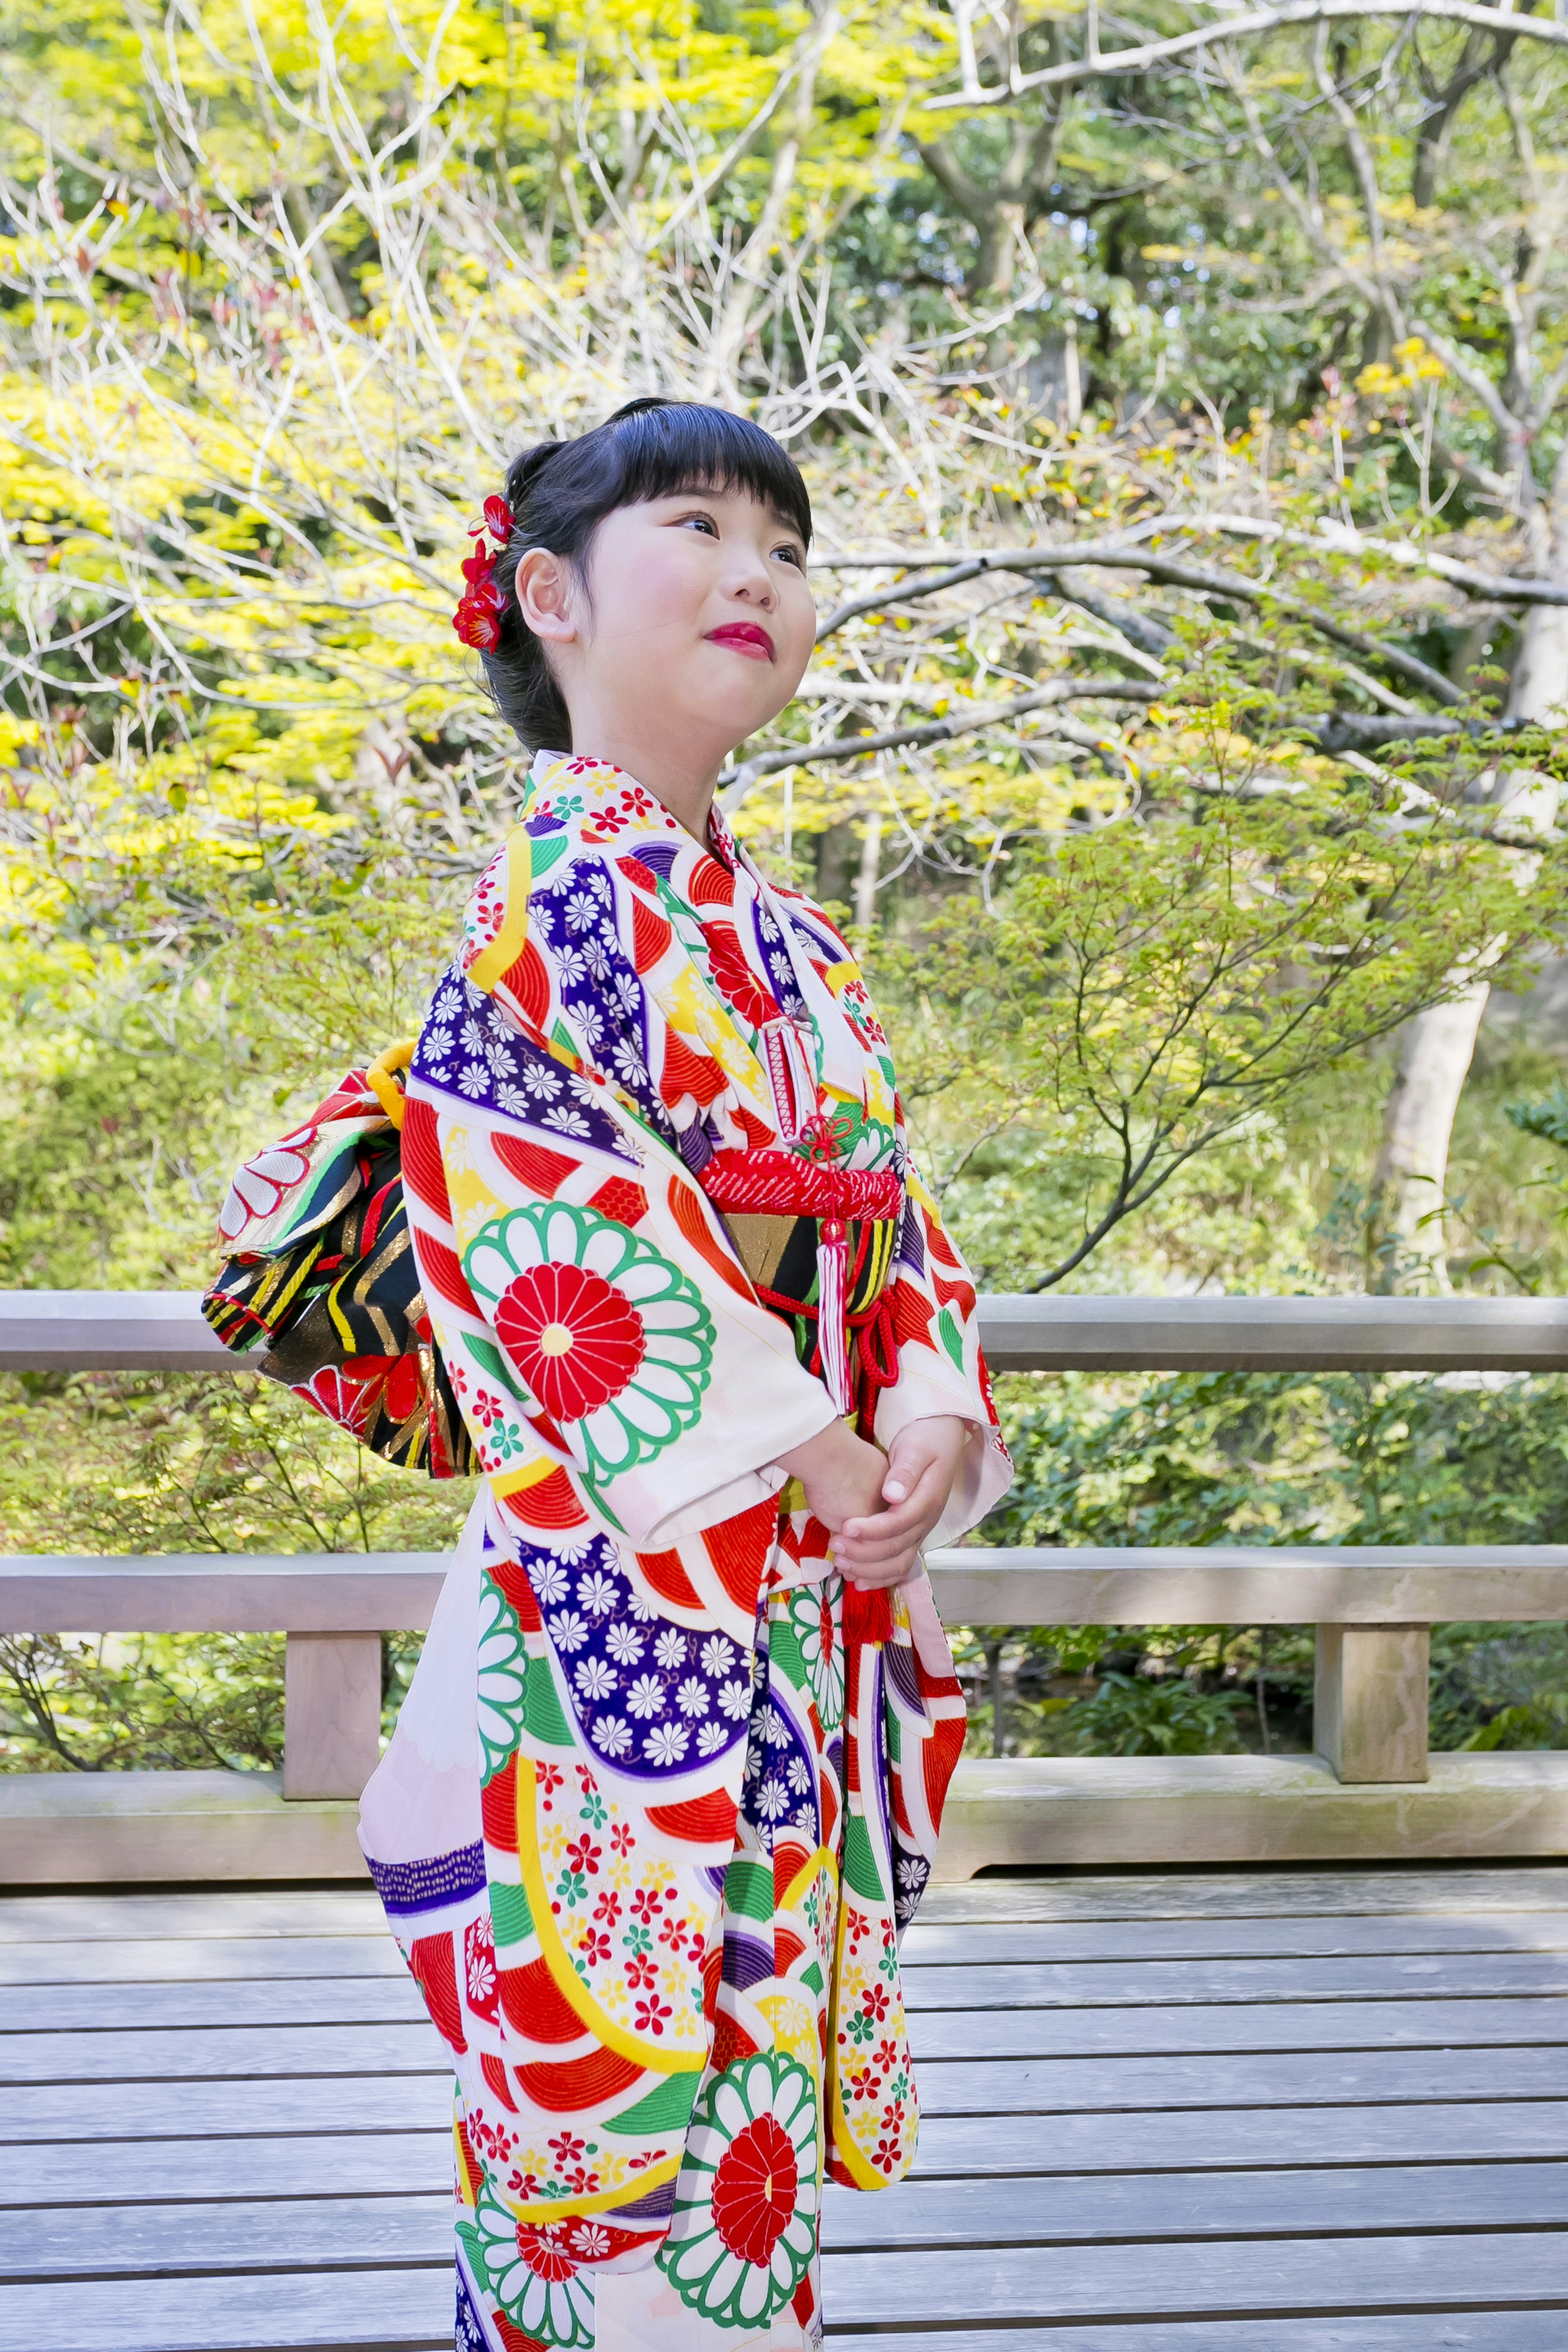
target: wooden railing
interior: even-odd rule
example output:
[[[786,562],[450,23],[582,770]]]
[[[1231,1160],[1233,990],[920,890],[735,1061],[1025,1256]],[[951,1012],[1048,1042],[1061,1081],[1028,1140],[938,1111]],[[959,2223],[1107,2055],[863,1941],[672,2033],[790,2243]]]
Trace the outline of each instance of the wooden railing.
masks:
[[[1054,1294],[984,1296],[979,1307],[983,1340],[993,1371],[1132,1370],[1568,1370],[1568,1298],[1410,1298],[1352,1297],[1157,1297]],[[192,1293],[0,1291],[0,1370],[206,1370],[237,1368],[200,1317]]]
[[[1568,1547],[1011,1549],[977,1547],[933,1553],[929,1566],[948,1621],[992,1625],[1311,1622],[1317,1627],[1316,1746],[1342,1784],[1416,1784],[1428,1778],[1427,1676],[1430,1624],[1442,1620],[1568,1620]],[[284,1794],[291,1799],[355,1796],[378,1753],[381,1633],[426,1625],[445,1569],[440,1554],[0,1559],[0,1632],[283,1631],[287,1637]],[[1338,1297],[1157,1298],[994,1297],[981,1300],[983,1341],[996,1370],[1363,1370],[1550,1371],[1568,1369],[1568,1300]],[[0,1370],[235,1370],[244,1363],[217,1346],[189,1296],[170,1294],[0,1293]]]

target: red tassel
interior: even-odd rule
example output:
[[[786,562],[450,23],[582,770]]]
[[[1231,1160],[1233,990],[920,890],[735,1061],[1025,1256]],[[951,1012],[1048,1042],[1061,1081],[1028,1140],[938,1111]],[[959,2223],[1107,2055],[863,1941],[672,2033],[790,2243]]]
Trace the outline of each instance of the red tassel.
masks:
[[[844,1633],[847,1643],[887,1644],[893,1637],[893,1610],[891,1590],[884,1587],[861,1587],[847,1580],[844,1590]]]

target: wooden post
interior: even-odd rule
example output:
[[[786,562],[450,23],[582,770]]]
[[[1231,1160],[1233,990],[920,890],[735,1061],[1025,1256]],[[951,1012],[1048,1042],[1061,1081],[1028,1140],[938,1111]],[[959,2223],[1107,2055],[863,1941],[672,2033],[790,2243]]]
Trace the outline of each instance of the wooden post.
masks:
[[[286,1643],[284,1797],[288,1799],[358,1798],[378,1760],[381,1705],[381,1636],[377,1633],[289,1633]]]
[[[1317,1626],[1313,1744],[1342,1783],[1425,1782],[1429,1777],[1428,1725],[1429,1625],[1426,1624],[1327,1624]]]

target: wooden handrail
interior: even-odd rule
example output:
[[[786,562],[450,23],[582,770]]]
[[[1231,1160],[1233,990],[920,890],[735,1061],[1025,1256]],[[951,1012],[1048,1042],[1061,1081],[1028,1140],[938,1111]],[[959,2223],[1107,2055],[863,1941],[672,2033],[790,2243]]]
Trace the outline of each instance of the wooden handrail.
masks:
[[[1568,1299],[1274,1296],[1174,1297],[1047,1294],[982,1296],[979,1304],[981,1336],[992,1370],[1258,1370],[1552,1371],[1568,1369]]]
[[[1175,1297],[1052,1294],[982,1296],[979,1304],[981,1336],[994,1370],[1503,1370],[1545,1372],[1568,1369],[1568,1299],[1267,1296]],[[142,1370],[176,1371],[244,1369],[246,1359],[226,1352],[202,1318],[195,1293],[0,1291],[0,1370]]]
[[[929,1562],[937,1601],[949,1622],[998,1625],[1313,1622],[1317,1628],[1316,1739],[1342,1780],[1357,1782],[1421,1780],[1428,1771],[1426,1682],[1431,1622],[1445,1619],[1568,1620],[1568,1546],[1012,1549],[979,1547],[935,1551]],[[438,1552],[349,1555],[0,1558],[0,1633],[17,1634],[79,1626],[100,1632],[283,1631],[287,1637],[285,1792],[297,1797],[357,1794],[378,1753],[381,1633],[427,1627],[447,1564]]]
[[[201,1315],[198,1293],[163,1292],[139,1293],[37,1290],[0,1292],[0,1370],[62,1372],[81,1370],[123,1370],[178,1371],[234,1370],[244,1361],[225,1349]]]
[[[287,1633],[374,1633],[426,1629],[450,1560],[443,1552],[368,1554],[83,1556],[16,1555],[0,1558],[0,1635],[53,1632],[68,1627],[108,1633],[281,1632]]]
[[[1411,1781],[1426,1772],[1426,1681],[1430,1623],[1445,1619],[1568,1620],[1568,1546],[963,1549],[937,1552],[930,1563],[940,1605],[952,1622],[999,1625],[1313,1622],[1317,1628],[1316,1738],[1337,1773],[1346,1781]],[[285,1792],[306,1797],[355,1793],[377,1753],[381,1633],[426,1626],[446,1566],[440,1554],[0,1559],[0,1631],[281,1631],[287,1634]],[[995,1370],[1555,1370],[1568,1369],[1568,1300],[1339,1297],[1149,1297],[1048,1295],[982,1297],[982,1340]],[[0,1370],[240,1370],[203,1321],[195,1293],[12,1292],[0,1294]]]
[[[1256,1625],[1298,1623],[1369,1626],[1456,1620],[1568,1621],[1568,1546],[1082,1548],[1017,1549],[977,1547],[931,1553],[927,1563],[943,1617],[954,1622],[1005,1625],[1168,1624]]]
[[[1568,1621],[1568,1546],[1011,1549],[977,1547],[933,1551],[928,1563],[942,1613],[952,1622],[1012,1625],[1195,1623],[1229,1624],[1322,1623],[1369,1626],[1456,1620]],[[50,1632],[70,1625],[100,1632],[278,1632],[319,1634],[426,1629],[449,1561],[445,1553],[414,1552],[334,1555],[0,1556],[0,1635]]]

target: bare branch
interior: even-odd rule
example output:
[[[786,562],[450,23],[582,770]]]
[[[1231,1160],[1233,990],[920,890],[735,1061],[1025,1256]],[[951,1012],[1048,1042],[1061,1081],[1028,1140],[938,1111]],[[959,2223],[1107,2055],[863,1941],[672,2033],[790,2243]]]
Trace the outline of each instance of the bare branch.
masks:
[[[929,111],[998,104],[1033,90],[1148,71],[1179,58],[1290,26],[1380,17],[1407,18],[1416,12],[1412,0],[1296,0],[1296,5],[1256,10],[1226,19],[1213,20],[1184,34],[1119,50],[1067,60],[1030,73],[1012,72],[1005,83],[973,86],[926,100]],[[1507,9],[1471,5],[1471,0],[1418,0],[1419,13],[1424,18],[1457,22],[1568,48],[1568,24],[1533,19]]]
[[[1141,571],[1152,580],[1223,598],[1270,604],[1363,656],[1383,663],[1443,702],[1463,701],[1463,692],[1426,664],[1400,648],[1340,623],[1316,604],[1271,583],[1173,559],[1141,545],[1091,544],[1056,551],[1040,550],[1013,551],[973,559],[948,572],[856,600],[828,616],[818,634],[818,642],[857,613],[916,600],[982,572],[999,570],[1040,575],[1082,566]],[[1540,598],[1543,602],[1568,601],[1568,591]]]
[[[1500,435],[1511,441],[1518,438],[1521,421],[1512,414],[1494,383],[1478,364],[1457,344],[1426,319],[1416,320],[1416,330],[1430,351],[1485,410]]]
[[[1568,605],[1568,584],[1545,579],[1489,573],[1412,541],[1397,541],[1350,531],[1300,532],[1248,516],[1215,515],[1205,517],[1166,516],[1150,529],[1163,538],[1186,532],[1232,534],[1325,553],[1372,554],[1387,557],[1407,570],[1425,571],[1479,597],[1504,604]],[[837,608],[818,626],[817,642],[859,614],[919,598],[988,571],[1046,572],[1080,563],[1089,566],[1110,563],[1123,569],[1134,560],[1135,540],[1110,543],[1086,542],[1079,548],[968,553],[953,550],[951,571],[900,583]],[[930,564],[941,550],[897,554],[813,558],[814,570],[889,569]],[[1568,360],[1558,373],[1568,390]],[[1252,583],[1256,593],[1276,593],[1262,583]],[[1489,486],[1502,478],[1484,474]]]
[[[1005,726],[1034,711],[1080,699],[1102,699],[1149,703],[1160,700],[1163,688],[1148,679],[1058,679],[1038,689],[990,705],[973,705],[949,719],[893,728],[879,733],[839,738],[825,744],[791,746],[761,754],[720,776],[721,804],[728,814],[763,777],[794,767],[851,761],[886,750],[931,746],[994,726]],[[1063,723],[1056,730],[1066,739],[1097,750],[1108,740],[1104,734]]]

